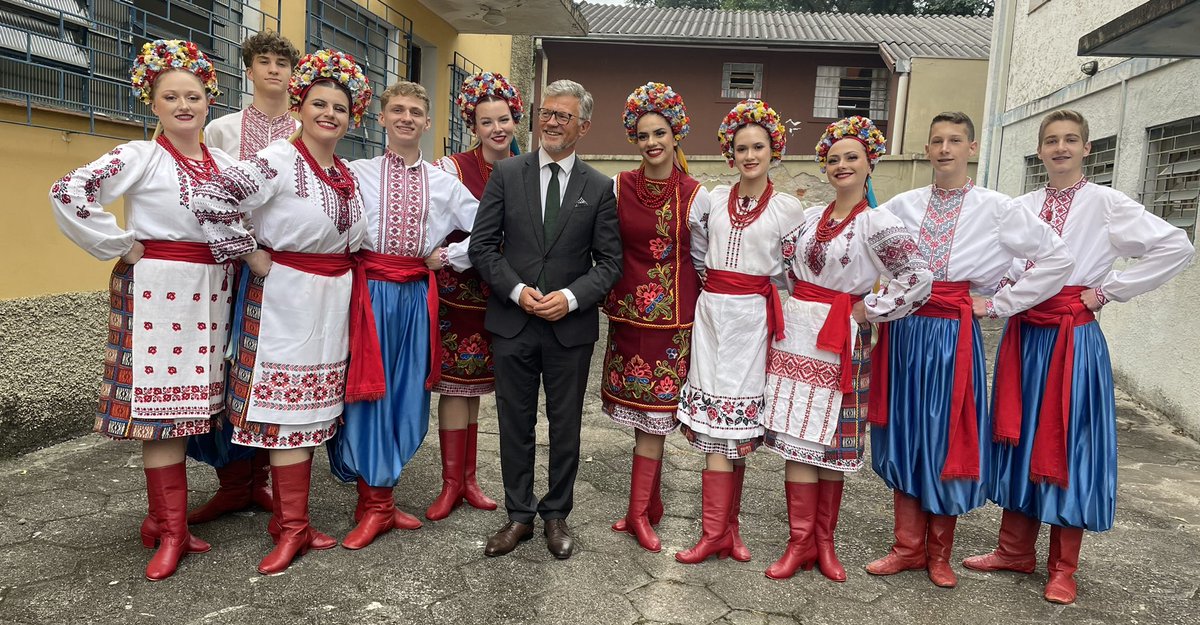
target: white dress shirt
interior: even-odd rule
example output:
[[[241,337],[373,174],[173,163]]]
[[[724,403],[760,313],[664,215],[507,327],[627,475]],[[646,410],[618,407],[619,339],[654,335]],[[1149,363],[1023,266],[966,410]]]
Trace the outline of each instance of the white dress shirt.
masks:
[[[560,203],[567,187],[576,159],[576,154],[573,152],[560,160],[556,161],[543,148],[539,148],[538,153],[539,158],[540,194],[540,199],[542,215],[544,222],[547,191],[552,173],[549,164],[556,162],[560,167],[558,174]],[[568,304],[568,312],[572,312],[578,309],[577,299],[568,288],[558,289],[566,297]],[[523,283],[518,283],[510,294],[511,300],[520,305],[520,296],[527,284]],[[560,219],[562,215],[563,208],[560,204]]]

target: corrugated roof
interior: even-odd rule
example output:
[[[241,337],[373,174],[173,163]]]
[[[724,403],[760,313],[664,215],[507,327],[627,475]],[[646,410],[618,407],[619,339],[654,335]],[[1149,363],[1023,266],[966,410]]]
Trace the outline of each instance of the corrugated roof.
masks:
[[[583,3],[578,4],[589,26],[588,37],[600,39],[682,41],[719,40],[752,45],[852,46],[878,48],[894,62],[906,63],[916,57],[988,59],[992,24],[990,17],[892,15],[665,8]]]

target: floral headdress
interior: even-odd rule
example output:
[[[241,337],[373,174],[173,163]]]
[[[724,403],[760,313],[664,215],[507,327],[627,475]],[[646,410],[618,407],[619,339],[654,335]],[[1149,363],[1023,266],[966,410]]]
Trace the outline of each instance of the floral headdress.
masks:
[[[506,102],[510,110],[514,123],[520,122],[525,107],[518,91],[502,74],[489,72],[481,72],[465,79],[455,100],[462,118],[469,126],[473,127],[475,120],[475,111],[478,104],[485,97],[492,96],[500,98]]]
[[[144,44],[131,69],[131,85],[134,92],[141,101],[148,105],[152,103],[152,89],[154,81],[165,72],[177,69],[190,72],[199,78],[209,95],[209,105],[220,95],[215,68],[206,56],[193,42],[180,40],[166,40],[160,39]]]
[[[849,138],[857,140],[865,146],[870,166],[873,168],[886,152],[886,140],[883,134],[869,118],[861,116],[851,116],[832,123],[828,126],[816,147],[816,159],[819,163],[822,173],[826,170],[828,152],[834,143],[842,139]]]
[[[622,120],[627,131],[629,142],[637,143],[637,123],[644,114],[653,112],[662,115],[670,125],[676,141],[682,140],[690,132],[689,119],[682,97],[669,86],[659,82],[650,82],[638,87],[629,95],[622,116]]]
[[[373,94],[369,81],[359,65],[351,55],[330,49],[323,49],[305,55],[299,61],[291,77],[289,85],[290,105],[293,110],[298,110],[312,85],[320,80],[331,80],[341,85],[350,92],[352,127],[360,126]]]
[[[779,161],[784,153],[786,141],[786,134],[779,114],[764,101],[755,99],[747,99],[740,102],[727,114],[718,131],[718,136],[723,154],[731,166],[734,162],[733,153],[734,136],[741,127],[751,124],[758,124],[766,130],[770,138],[772,163]]]

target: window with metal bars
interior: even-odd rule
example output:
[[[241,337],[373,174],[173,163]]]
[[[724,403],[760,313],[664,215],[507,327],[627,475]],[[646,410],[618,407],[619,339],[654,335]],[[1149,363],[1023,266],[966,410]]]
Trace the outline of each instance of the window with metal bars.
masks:
[[[721,98],[735,99],[739,100],[753,98],[761,98],[763,77],[763,64],[755,63],[723,63]]]
[[[1115,135],[1091,141],[1092,147],[1091,152],[1083,160],[1083,174],[1090,182],[1100,185],[1111,187],[1114,180],[1117,139]],[[1025,175],[1023,192],[1028,193],[1046,186],[1049,180],[1047,171],[1037,154],[1025,157]]]
[[[1190,239],[1195,240],[1200,189],[1200,116],[1153,127],[1147,129],[1148,148],[1140,201],[1146,208],[1170,223],[1185,230]]]
[[[0,87],[0,100],[24,108],[25,125],[77,131],[78,125],[63,126],[60,118],[39,114],[43,109],[75,113],[88,120],[87,133],[105,136],[118,136],[119,130],[102,122],[130,123],[140,126],[144,137],[149,135],[157,121],[148,108],[137,101],[129,88],[129,71],[134,57],[145,42],[156,38],[183,39],[195,42],[213,62],[223,94],[209,112],[211,118],[242,108],[244,91],[239,49],[244,38],[261,28],[278,29],[278,18],[261,12],[262,2],[249,7],[238,0],[0,0],[0,75],[6,77]]]
[[[876,68],[818,66],[813,109],[813,116],[818,118],[837,119],[854,115],[866,116],[877,122],[887,120],[888,98],[888,73],[886,69]]]
[[[461,91],[462,84],[466,79],[483,71],[481,67],[459,53],[454,52],[454,61],[450,66],[450,111],[449,122],[450,132],[444,143],[444,155],[454,154],[465,150],[472,145],[473,136],[472,130],[458,113],[457,97]]]
[[[351,0],[308,0],[308,50],[332,48],[352,55],[360,64],[377,96],[397,80],[410,78],[413,22],[407,17],[380,3],[373,4],[384,9],[384,15],[375,14]],[[360,128],[350,130],[336,152],[347,159],[369,158],[381,154],[386,147],[386,132],[378,120],[380,106],[378,96],[372,102]]]

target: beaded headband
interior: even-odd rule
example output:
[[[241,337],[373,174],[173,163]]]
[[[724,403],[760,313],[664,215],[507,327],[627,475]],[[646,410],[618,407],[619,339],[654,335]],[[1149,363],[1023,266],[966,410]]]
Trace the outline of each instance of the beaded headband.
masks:
[[[372,98],[373,93],[368,79],[359,65],[351,55],[330,49],[323,49],[305,55],[299,61],[291,77],[288,88],[292,110],[298,110],[312,85],[323,80],[330,80],[348,89],[350,96],[352,127],[360,126]]]
[[[214,67],[207,57],[193,42],[180,40],[166,40],[160,39],[144,44],[131,69],[131,86],[140,101],[148,105],[152,103],[153,82],[163,73],[173,70],[183,70],[191,73],[199,78],[208,94],[209,104],[214,103],[220,92]]]
[[[524,109],[523,102],[517,89],[500,73],[482,72],[465,79],[455,100],[461,117],[469,126],[473,127],[475,122],[475,111],[477,106],[482,99],[489,96],[498,97],[507,103],[514,123],[519,123],[523,115]]]
[[[682,140],[690,132],[689,119],[682,97],[669,86],[659,82],[650,82],[638,87],[629,95],[621,118],[628,134],[628,138],[631,143],[637,143],[637,123],[644,114],[653,112],[662,115],[670,126],[676,141]]]
[[[827,155],[833,144],[842,139],[850,138],[858,141],[864,145],[870,165],[872,169],[886,152],[886,139],[882,133],[869,118],[861,116],[851,116],[832,123],[828,126],[816,147],[816,159],[819,163],[821,171],[825,173],[827,162]]]
[[[746,125],[755,124],[762,126],[767,132],[770,138],[772,163],[778,162],[784,153],[786,141],[786,135],[779,114],[764,101],[755,99],[748,99],[740,102],[727,114],[718,130],[718,136],[723,154],[732,167],[734,161],[733,152],[734,136],[739,129]]]

